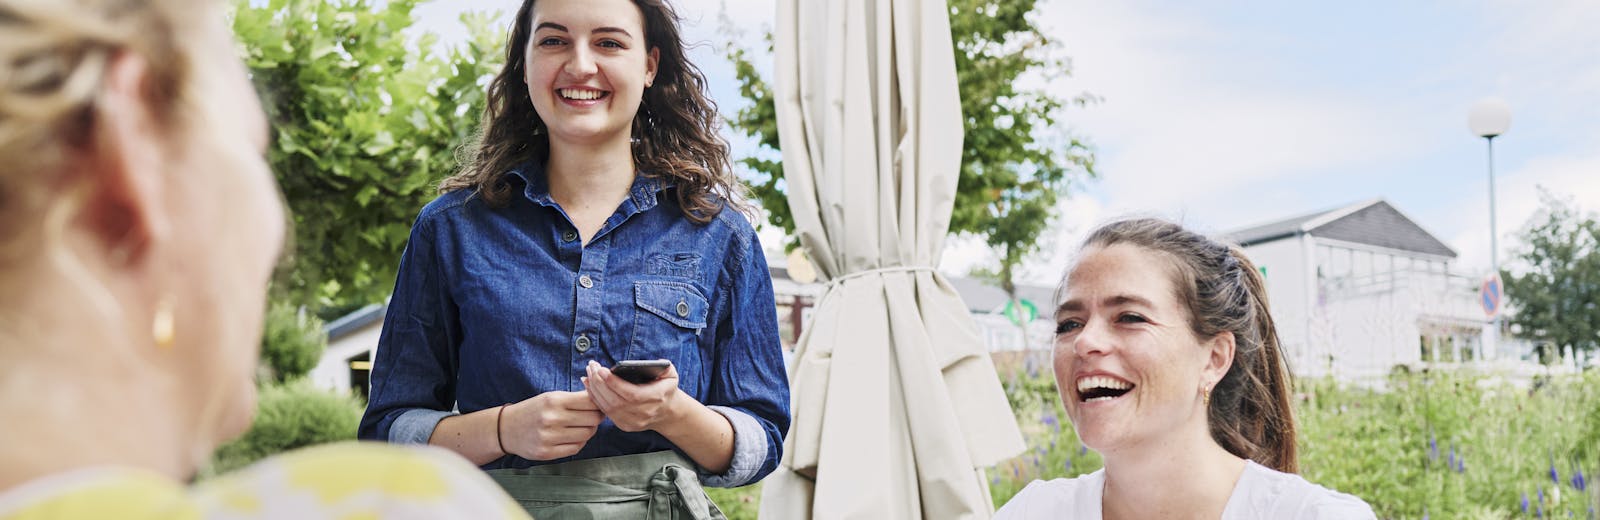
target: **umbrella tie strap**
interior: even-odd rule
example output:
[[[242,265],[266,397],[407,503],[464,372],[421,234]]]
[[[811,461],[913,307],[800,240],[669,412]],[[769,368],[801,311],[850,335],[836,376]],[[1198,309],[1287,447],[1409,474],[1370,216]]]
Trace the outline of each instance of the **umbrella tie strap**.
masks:
[[[932,266],[900,266],[898,267],[892,267],[872,269],[851,273],[839,278],[827,281],[826,285],[830,290],[848,280],[869,275],[890,273],[895,272],[919,272],[923,271],[932,272],[937,272]]]

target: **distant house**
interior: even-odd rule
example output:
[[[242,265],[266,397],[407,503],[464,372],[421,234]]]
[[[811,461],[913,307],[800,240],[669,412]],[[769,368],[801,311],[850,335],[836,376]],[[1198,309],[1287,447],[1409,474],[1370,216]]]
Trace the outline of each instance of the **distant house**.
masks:
[[[1487,318],[1478,303],[1479,279],[1452,271],[1457,253],[1389,203],[1380,199],[1233,231],[1222,237],[1241,245],[1265,277],[1272,313],[1292,368],[1297,374],[1365,377],[1386,374],[1400,364],[1412,369],[1426,364],[1467,362],[1486,358],[1482,337]]]
[[[368,377],[372,362],[372,354],[377,344],[386,309],[385,304],[372,304],[350,313],[329,323],[325,327],[328,337],[328,346],[318,363],[311,371],[308,376],[312,383],[320,387],[332,390],[347,390],[364,397],[368,390]]]
[[[1018,299],[1022,302],[1023,312],[1006,313],[1010,300],[1004,290],[989,281],[964,277],[949,277],[949,282],[961,296],[978,325],[988,352],[998,352],[1024,350],[1048,350],[1053,346],[1055,326],[1053,320],[1055,288],[1051,287],[1020,284],[1016,286]],[[1029,321],[1025,337],[1017,322],[1030,313],[1034,316]]]

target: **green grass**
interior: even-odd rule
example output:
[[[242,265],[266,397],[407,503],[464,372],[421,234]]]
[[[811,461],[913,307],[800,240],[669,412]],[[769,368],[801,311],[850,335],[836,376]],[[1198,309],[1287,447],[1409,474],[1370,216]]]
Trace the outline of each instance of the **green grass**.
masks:
[[[1343,386],[1327,380],[1299,380],[1295,400],[1301,473],[1307,480],[1365,499],[1381,518],[1533,518],[1540,513],[1549,518],[1595,518],[1597,493],[1588,481],[1581,491],[1571,480],[1580,468],[1587,481],[1600,471],[1600,375],[1570,376],[1543,383],[1537,390],[1519,390],[1470,373],[1438,374],[1399,375],[1388,380],[1388,391],[1380,392]],[[1047,374],[1019,375],[1006,384],[1018,419],[1029,444],[1029,451],[991,471],[992,494],[998,506],[1032,480],[1077,476],[1100,468],[1098,456],[1081,448],[1070,426],[1056,420],[1063,415],[1052,381]],[[1521,512],[1522,495],[1529,498],[1529,512]]]
[[[1522,390],[1470,372],[1399,375],[1390,379],[1383,393],[1339,384],[1326,380],[1298,380],[1295,401],[1302,475],[1312,482],[1363,498],[1384,519],[1525,518],[1600,518],[1600,496],[1592,483],[1600,469],[1600,373],[1541,381],[1536,390]],[[1051,376],[1034,362],[1001,377],[1029,450],[989,470],[992,497],[998,507],[1033,480],[1071,477],[1097,470],[1102,464],[1098,454],[1082,447],[1064,416]],[[755,519],[760,496],[759,486],[709,491],[730,519]],[[1586,481],[1582,491],[1571,481],[1580,468]],[[1525,494],[1530,507],[1525,514],[1520,505]],[[1552,467],[1559,483],[1551,480]]]

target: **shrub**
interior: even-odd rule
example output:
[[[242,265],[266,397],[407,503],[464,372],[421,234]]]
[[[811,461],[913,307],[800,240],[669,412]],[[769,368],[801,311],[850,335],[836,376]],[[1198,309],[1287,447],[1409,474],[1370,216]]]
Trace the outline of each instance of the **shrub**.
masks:
[[[279,385],[269,385],[262,389],[254,423],[243,436],[222,446],[214,455],[208,474],[219,474],[243,467],[265,457],[282,452],[308,446],[354,439],[363,408],[354,397],[331,393],[313,386],[303,379]]]
[[[290,304],[275,301],[269,307],[262,338],[261,357],[262,366],[267,373],[262,380],[278,383],[302,377],[315,367],[327,346],[327,337],[322,321],[316,317],[306,315]]]

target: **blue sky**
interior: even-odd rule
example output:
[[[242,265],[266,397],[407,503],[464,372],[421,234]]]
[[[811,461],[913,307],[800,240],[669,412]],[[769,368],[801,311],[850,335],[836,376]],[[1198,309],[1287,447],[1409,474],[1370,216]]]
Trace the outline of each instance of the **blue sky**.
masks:
[[[1108,219],[1130,215],[1166,216],[1205,231],[1222,231],[1383,197],[1459,252],[1458,271],[1485,273],[1489,262],[1488,195],[1484,142],[1466,129],[1467,111],[1476,99],[1497,95],[1512,105],[1512,130],[1496,140],[1496,179],[1503,260],[1515,245],[1510,237],[1536,212],[1538,185],[1573,199],[1583,210],[1600,210],[1600,30],[1600,8],[1584,0],[1446,2],[1179,2],[1043,0],[1036,18],[1074,68],[1072,77],[1045,86],[1065,98],[1087,91],[1104,99],[1099,104],[1066,110],[1060,132],[1073,132],[1097,145],[1101,178],[1063,202],[1060,217],[1040,254],[1021,273],[1031,282],[1052,284],[1084,230]],[[679,0],[688,39],[707,43],[691,55],[711,79],[712,95],[728,114],[740,106],[730,66],[721,58],[720,18],[725,12],[752,48],[773,19],[772,1]],[[515,1],[445,0],[419,7],[420,26],[455,42],[462,33],[455,15],[464,10],[515,10]],[[994,258],[973,238],[952,239],[941,267],[957,275]],[[739,155],[750,152],[750,141],[730,137]]]

